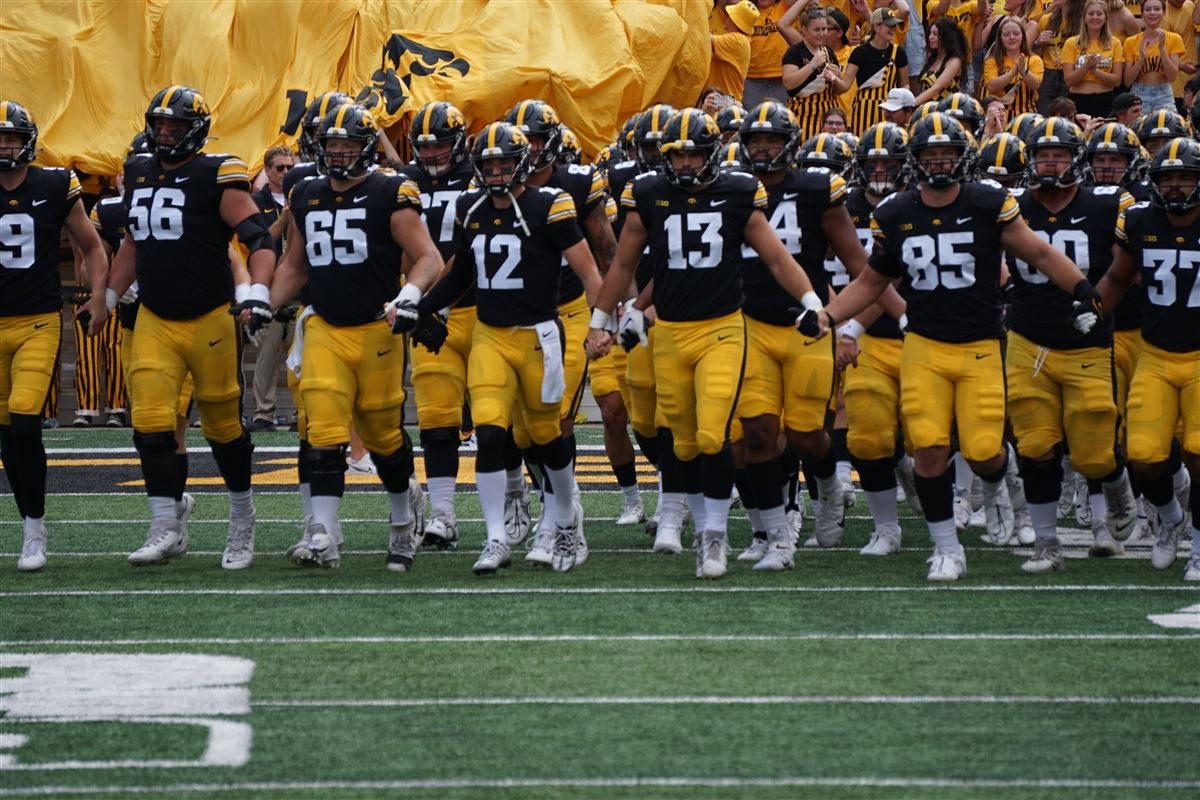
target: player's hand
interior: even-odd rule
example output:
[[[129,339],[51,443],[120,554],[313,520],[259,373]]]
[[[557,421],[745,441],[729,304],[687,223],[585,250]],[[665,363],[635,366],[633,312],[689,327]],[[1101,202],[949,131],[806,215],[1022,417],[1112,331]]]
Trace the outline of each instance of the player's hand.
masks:
[[[417,325],[419,321],[418,303],[421,297],[421,291],[414,284],[406,284],[401,290],[397,297],[384,305],[385,314],[394,334],[403,334],[412,331]]]
[[[612,334],[607,331],[600,328],[590,328],[584,343],[585,352],[588,358],[593,360],[607,355],[610,351],[613,344],[613,339]]]
[[[823,337],[830,330],[828,315],[821,309],[791,307],[788,312],[795,315],[795,327],[801,334],[809,338],[818,339]]]
[[[76,313],[75,318],[84,329],[88,336],[96,336],[103,330],[109,313],[105,301],[103,294],[92,296],[82,308]]]
[[[631,351],[636,345],[648,346],[648,338],[647,333],[649,324],[643,311],[634,307],[632,303],[627,303],[620,321],[618,335],[621,345],[626,352]]]
[[[1080,333],[1085,335],[1091,331],[1094,327],[1104,316],[1102,301],[1092,284],[1085,279],[1078,282],[1073,291],[1074,299],[1070,319],[1072,326]]]
[[[420,316],[417,325],[412,331],[412,340],[432,353],[437,354],[448,338],[448,327],[440,313],[431,313]]]
[[[856,339],[848,337],[840,337],[837,342],[836,349],[836,365],[839,370],[844,369],[848,366],[858,367],[857,357],[860,353],[860,348]]]

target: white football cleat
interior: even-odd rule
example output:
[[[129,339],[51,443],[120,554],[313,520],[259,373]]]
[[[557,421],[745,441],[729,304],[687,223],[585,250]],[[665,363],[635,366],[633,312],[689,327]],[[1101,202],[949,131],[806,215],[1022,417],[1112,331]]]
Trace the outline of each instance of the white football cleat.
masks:
[[[793,544],[798,541],[802,529],[804,518],[804,507],[802,501],[787,510],[785,514],[789,527],[792,533]]]
[[[619,526],[633,525],[642,523],[646,521],[645,507],[639,496],[637,502],[625,502],[622,512],[617,519],[615,524]]]
[[[358,475],[372,475],[377,474],[377,469],[370,457],[369,452],[358,459],[347,456],[347,472]]]
[[[987,533],[981,538],[985,542],[998,546],[1006,546],[1015,534],[1015,518],[1006,483],[1001,481],[993,497],[985,501],[984,509]]]
[[[573,504],[575,536],[576,540],[576,553],[574,566],[581,566],[588,560],[589,552],[584,530],[584,516],[580,496],[576,494]]]
[[[473,572],[477,575],[492,574],[503,568],[509,567],[511,563],[511,552],[508,543],[488,540],[485,545],[479,557],[473,566]]]
[[[1036,574],[1062,570],[1064,566],[1060,543],[1057,538],[1037,540],[1034,545],[1033,555],[1021,565],[1022,571]]]
[[[966,574],[965,553],[961,546],[951,548],[935,547],[933,554],[927,561],[931,565],[926,579],[933,581],[954,581]]]
[[[913,512],[918,515],[923,515],[923,509],[916,487],[914,462],[911,457],[906,455],[898,461],[894,471],[896,476],[899,488],[903,491],[905,498]]]
[[[1186,516],[1176,524],[1170,525],[1160,521],[1159,532],[1151,552],[1151,561],[1154,568],[1164,570],[1170,567],[1178,557],[1178,544],[1187,527]]]
[[[871,536],[869,543],[858,552],[862,555],[877,556],[885,556],[898,553],[901,547],[901,530],[899,525],[878,526]]]
[[[682,552],[682,535],[685,524],[684,517],[686,509],[686,504],[679,501],[660,502],[659,511],[661,511],[652,551],[656,553],[673,554],[678,554]]]
[[[768,546],[765,555],[755,563],[752,569],[756,571],[781,571],[795,569],[795,547],[792,541],[790,531],[786,526],[768,531]]]
[[[840,542],[844,533],[846,508],[844,502],[844,490],[839,481],[836,491],[831,492],[830,497],[823,497],[820,509],[816,516],[814,528],[814,536],[818,546],[825,548],[836,547]]]
[[[26,572],[38,571],[44,567],[47,561],[47,543],[48,535],[44,524],[39,524],[35,530],[25,532],[21,553],[18,562],[18,570]]]
[[[723,532],[705,531],[695,535],[696,567],[696,578],[713,579],[722,577],[726,572],[726,536]]]
[[[1133,535],[1138,523],[1138,508],[1126,470],[1119,481],[1113,485],[1102,484],[1103,492],[1107,508],[1107,526],[1112,538],[1118,542],[1128,541]]]
[[[128,557],[129,563],[135,566],[153,565],[167,562],[186,554],[189,544],[187,536],[183,531],[179,520],[172,518],[151,519],[151,525],[145,544]]]
[[[576,564],[578,546],[577,527],[573,524],[563,526],[556,526],[555,529],[551,560],[551,568],[557,572],[566,572],[573,568]]]
[[[516,546],[525,541],[529,534],[531,526],[530,499],[527,487],[521,490],[506,492],[505,499],[504,524],[506,541],[510,546]],[[546,511],[543,507],[543,517]]]
[[[1196,551],[1191,554],[1185,569],[1184,581],[1191,582],[1200,582],[1200,551]]]
[[[340,566],[339,540],[336,534],[328,531],[323,525],[313,522],[306,531],[305,536],[308,541],[308,548],[298,548],[292,555],[292,562],[302,566],[317,566],[328,569],[334,569]]]
[[[457,519],[452,515],[448,515],[435,509],[431,514],[426,522],[422,539],[422,546],[434,548],[438,550],[452,550],[457,548],[458,541]]]
[[[1124,550],[1122,544],[1113,537],[1107,523],[1103,520],[1093,519],[1091,526],[1094,538],[1093,543],[1089,546],[1088,555],[1095,558],[1105,558],[1123,554]]]
[[[972,520],[972,512],[969,495],[969,490],[966,488],[961,488],[956,485],[954,489],[954,497],[953,501],[954,517],[957,531],[960,535],[968,528]]]
[[[227,540],[221,563],[222,568],[230,570],[236,570],[248,568],[251,564],[254,556],[255,532],[255,515],[252,513],[244,516],[231,517],[229,524]]]
[[[769,545],[768,540],[764,533],[760,539],[760,534],[756,534],[747,548],[742,553],[737,556],[736,560],[746,562],[756,562],[762,559],[766,553]]]
[[[1087,481],[1086,477],[1076,472],[1075,477],[1075,518],[1078,526],[1084,528],[1090,528],[1092,518]]]
[[[420,545],[420,540],[417,534],[419,522],[415,519],[410,519],[408,523],[403,525],[390,524],[388,551],[386,557],[386,567],[389,571],[398,572],[409,572],[412,568],[416,552]]]

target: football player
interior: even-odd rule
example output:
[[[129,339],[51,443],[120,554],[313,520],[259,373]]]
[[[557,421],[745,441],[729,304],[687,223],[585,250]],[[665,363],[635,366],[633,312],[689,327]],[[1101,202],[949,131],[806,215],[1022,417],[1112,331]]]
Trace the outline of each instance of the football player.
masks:
[[[1167,463],[1172,439],[1180,421],[1183,427],[1183,457],[1192,479],[1190,498],[1192,550],[1183,579],[1200,582],[1200,491],[1195,488],[1200,478],[1200,279],[1200,251],[1193,249],[1200,233],[1200,145],[1194,140],[1176,137],[1162,147],[1150,166],[1151,201],[1130,206],[1119,219],[1113,262],[1098,287],[1105,306],[1111,308],[1127,286],[1140,276],[1145,288],[1142,305],[1142,344],[1128,396],[1127,451],[1146,497],[1158,511],[1161,525],[1152,552],[1152,565],[1159,570],[1169,568],[1177,558],[1178,542],[1187,529],[1186,512],[1174,492]]]
[[[901,401],[905,427],[915,449],[917,490],[935,547],[928,576],[929,580],[956,580],[966,572],[965,552],[958,540],[953,512],[953,477],[948,467],[951,426],[957,424],[960,449],[974,471],[982,476],[985,499],[993,506],[1004,493],[1007,454],[1003,444],[1005,403],[1000,341],[1003,329],[1000,289],[1001,255],[1005,249],[1049,277],[1055,285],[1072,292],[1083,308],[1091,309],[1096,293],[1078,268],[1031,231],[1020,218],[1020,208],[1008,190],[983,183],[967,183],[970,141],[958,120],[936,112],[915,124],[909,144],[909,164],[914,181],[905,191],[892,194],[875,208],[872,223],[874,247],[868,268],[817,316],[823,328],[860,313],[897,279],[907,300],[907,332],[901,354]]]
[[[471,152],[478,188],[457,198],[455,225],[457,248],[452,269],[420,302],[421,314],[432,313],[453,303],[475,285],[477,321],[473,332],[467,375],[478,448],[476,467],[477,486],[487,530],[487,541],[473,569],[476,574],[491,574],[512,562],[505,522],[507,429],[520,414],[549,485],[546,513],[555,530],[550,566],[564,572],[576,565],[580,511],[572,495],[574,481],[572,455],[560,421],[566,382],[564,363],[564,326],[558,315],[563,258],[588,297],[595,297],[600,280],[590,249],[579,227],[575,200],[564,190],[525,184],[532,157],[528,138],[516,125],[493,122],[477,135]]]
[[[255,518],[251,487],[252,444],[241,418],[240,330],[229,312],[235,297],[228,252],[233,233],[250,252],[248,265],[253,283],[235,308],[245,319],[269,315],[269,281],[275,265],[275,250],[267,228],[250,194],[246,164],[234,155],[203,153],[211,122],[209,110],[199,91],[176,84],[156,93],[145,114],[147,140],[153,152],[135,155],[125,166],[125,200],[128,211],[127,233],[113,263],[112,288],[122,294],[137,277],[141,305],[133,338],[129,380],[132,397],[134,440],[140,457],[151,514],[150,530],[144,545],[128,557],[133,565],[158,564],[183,555],[188,549],[188,537],[175,513],[179,480],[175,433],[178,399],[188,371],[192,374],[202,430],[230,495],[230,524],[221,566],[229,570],[250,567],[254,551]]]
[[[1141,144],[1148,152],[1150,158],[1155,157],[1165,143],[1177,137],[1191,137],[1193,133],[1187,120],[1173,109],[1160,109],[1138,118],[1131,127]]]
[[[317,159],[323,176],[306,180],[293,189],[289,203],[293,211],[288,233],[288,246],[271,289],[271,307],[280,308],[294,297],[302,284],[309,283],[311,304],[304,320],[297,323],[301,351],[300,388],[306,411],[312,519],[302,541],[289,554],[293,563],[335,567],[340,564],[338,511],[344,488],[349,425],[353,419],[388,494],[390,505],[387,568],[400,573],[411,569],[421,533],[410,485],[413,459],[403,429],[405,347],[392,333],[410,330],[417,324],[417,302],[443,269],[441,257],[421,219],[421,196],[415,181],[378,171],[373,165],[380,132],[370,113],[356,104],[344,104],[330,111],[317,129]],[[411,264],[401,289],[401,262],[405,257]],[[387,322],[380,318],[386,304]]]
[[[15,101],[0,100],[0,379],[0,455],[22,521],[24,537],[17,568],[22,571],[38,571],[46,565],[47,531],[44,523],[47,462],[42,438],[41,413],[49,388],[60,344],[62,299],[59,272],[59,242],[63,227],[82,256],[93,294],[77,315],[91,337],[103,330],[108,316],[106,297],[108,266],[103,246],[82,204],[80,182],[72,170],[30,166],[37,155],[38,128],[28,111]]]
[[[729,429],[737,403],[745,362],[745,326],[740,308],[742,243],[756,250],[780,286],[810,310],[822,306],[806,274],[776,236],[764,212],[769,199],[760,181],[747,173],[718,170],[722,152],[719,127],[698,108],[679,111],[668,121],[660,141],[663,174],[645,173],[626,186],[621,199],[627,211],[616,258],[610,268],[594,310],[587,342],[590,354],[600,354],[611,345],[612,311],[625,293],[645,246],[649,243],[652,284],[633,306],[640,309],[652,302],[657,314],[653,352],[658,408],[670,429],[674,450],[685,471],[698,477],[703,493],[703,510],[693,509],[696,527],[696,577],[717,578],[726,572],[726,528],[735,467],[729,445]]]
[[[459,448],[471,337],[475,323],[474,293],[469,289],[447,313],[447,336],[436,353],[424,347],[412,347],[412,378],[432,512],[425,526],[423,543],[445,550],[457,546],[458,538],[454,496],[459,464]],[[422,106],[413,118],[409,138],[414,161],[401,172],[417,184],[421,196],[422,217],[448,268],[454,263],[454,210],[459,194],[467,189],[474,174],[469,158],[465,120],[460,110],[446,101],[434,101]]]
[[[975,162],[975,180],[990,179],[1007,188],[1018,188],[1024,184],[1028,167],[1025,143],[1015,135],[1007,132],[1001,132],[990,137],[980,149]]]
[[[1089,552],[1097,556],[1116,555],[1136,524],[1136,505],[1125,468],[1116,452],[1117,409],[1112,372],[1113,321],[1109,317],[1083,335],[1073,323],[1072,298],[1018,256],[1009,259],[1014,284],[1012,302],[1006,318],[1008,332],[1005,362],[1009,417],[1012,423],[1035,537],[1033,556],[1021,566],[1024,571],[1034,573],[1061,570],[1064,564],[1056,531],[1057,507],[1062,479],[1062,446],[1065,433],[1073,468],[1089,480],[1094,543]],[[1098,282],[1111,261],[1116,218],[1134,199],[1117,187],[1081,187],[1086,170],[1084,134],[1072,121],[1050,116],[1029,133],[1028,189],[1018,191],[1022,216],[1032,231],[1087,272],[1089,281]]]

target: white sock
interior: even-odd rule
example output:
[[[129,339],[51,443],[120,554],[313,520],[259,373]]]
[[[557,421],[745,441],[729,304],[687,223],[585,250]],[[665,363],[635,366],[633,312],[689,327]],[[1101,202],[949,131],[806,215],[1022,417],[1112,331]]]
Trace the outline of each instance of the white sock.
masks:
[[[890,529],[899,527],[896,494],[894,488],[881,491],[865,491],[867,504],[877,529],[886,527]]]
[[[504,509],[506,476],[504,471],[490,472],[480,472],[476,471],[476,481],[482,510],[487,530],[487,540],[491,542],[505,542],[504,515]]]
[[[148,502],[150,513],[152,519],[175,519],[175,501],[173,497],[167,497],[149,496]]]
[[[312,517],[312,504],[311,483],[299,483],[299,494],[302,510],[303,518],[307,520]]]
[[[230,514],[231,517],[244,517],[253,515],[255,512],[252,495],[252,488],[242,492],[229,492]]]
[[[1057,538],[1057,501],[1049,503],[1028,503],[1028,509],[1035,532],[1036,540],[1047,540]]]
[[[1007,487],[1003,478],[1001,480],[993,483],[986,480],[981,480],[985,504],[989,504],[995,502],[998,494]]]
[[[1106,501],[1102,492],[1101,493],[1089,494],[1089,501],[1093,522],[1101,522],[1107,520],[1108,514],[1108,509]]]
[[[955,453],[952,458],[952,462],[955,472],[954,483],[956,487],[962,490],[969,491],[973,480],[973,472],[966,460],[961,453]]]
[[[1174,525],[1179,523],[1184,517],[1183,511],[1176,497],[1172,496],[1168,504],[1162,505],[1155,505],[1160,517],[1162,524],[1169,525]]]
[[[390,521],[393,526],[401,526],[408,525],[413,519],[412,511],[410,501],[410,490],[406,488],[403,492],[397,493],[388,492],[390,507]]]
[[[44,529],[44,518],[25,517],[23,521],[23,534],[28,535],[39,533]]]
[[[1188,485],[1190,479],[1187,470],[1186,466],[1181,465],[1179,469],[1173,474],[1172,479],[1173,491],[1179,493],[1185,485]]]
[[[455,518],[454,496],[456,481],[456,477],[428,477],[427,483],[431,506],[434,513],[451,518]]]
[[[704,528],[697,526],[696,531],[706,530],[723,534],[727,531],[729,508],[729,497],[723,498],[712,498],[701,495],[705,511],[704,516]]]
[[[526,484],[524,472],[522,466],[517,466],[516,468],[506,471],[506,491],[511,492],[524,491]]]
[[[843,483],[852,483],[852,464],[848,461],[836,461],[836,473]]]
[[[928,522],[930,536],[935,548],[955,550],[961,550],[961,545],[958,540],[955,519],[950,519],[937,522]]]
[[[671,504],[683,504],[685,501],[685,494],[674,492],[665,493],[660,491],[658,508],[662,509],[667,507]]]
[[[835,474],[825,478],[817,478],[818,492],[822,502],[841,489],[841,480],[835,469]]]
[[[628,505],[635,505],[641,502],[640,492],[637,483],[628,487],[621,487],[621,490],[624,497],[624,502]]]
[[[573,464],[569,462],[567,466],[558,470],[545,467],[544,472],[552,491],[554,521],[557,526],[568,526],[572,524],[574,519],[574,500],[572,490],[573,478]]]
[[[761,513],[758,509],[750,508],[744,508],[747,518],[751,525],[752,531],[756,533],[765,531],[766,529],[762,521]]]
[[[770,530],[788,527],[785,505],[781,504],[777,506],[769,509],[759,509],[758,511],[763,527],[755,530],[771,531]]]
[[[322,525],[327,533],[334,535],[339,526],[338,519],[341,498],[337,496],[314,495],[311,499],[312,505],[312,517],[315,524]]]
[[[692,513],[694,525],[694,530],[698,533],[708,529],[706,517],[707,511],[707,506],[703,494],[699,493],[687,493],[686,498],[687,504]],[[728,505],[728,499],[726,499],[726,509]]]

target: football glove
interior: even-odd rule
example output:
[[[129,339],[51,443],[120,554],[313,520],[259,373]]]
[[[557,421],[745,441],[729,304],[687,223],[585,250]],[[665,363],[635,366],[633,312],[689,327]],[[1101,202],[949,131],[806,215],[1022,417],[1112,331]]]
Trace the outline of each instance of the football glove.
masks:
[[[619,324],[618,335],[621,345],[626,352],[630,351],[637,345],[648,346],[647,326],[644,312],[634,307],[631,300],[625,307],[624,313]]]
[[[439,312],[421,315],[416,326],[412,331],[412,340],[424,347],[432,353],[437,354],[448,337],[448,328],[445,321]]]
[[[1082,335],[1088,334],[1103,317],[1103,308],[1101,298],[1092,285],[1086,280],[1082,280],[1074,287],[1073,294],[1075,298],[1073,302],[1069,321],[1074,329]]]
[[[388,305],[395,309],[395,316],[392,326],[392,333],[397,334],[408,333],[418,326],[419,319],[418,304],[421,298],[422,292],[418,287],[411,283],[405,285],[397,296]]]
[[[250,311],[250,317],[246,325],[247,336],[257,343],[257,337],[260,330],[268,325],[273,320],[274,316],[269,303],[269,288],[264,284],[253,284],[246,293],[244,299],[234,298],[238,300],[230,309],[230,313],[236,317],[240,316],[243,311]]]

